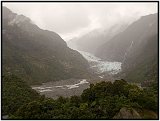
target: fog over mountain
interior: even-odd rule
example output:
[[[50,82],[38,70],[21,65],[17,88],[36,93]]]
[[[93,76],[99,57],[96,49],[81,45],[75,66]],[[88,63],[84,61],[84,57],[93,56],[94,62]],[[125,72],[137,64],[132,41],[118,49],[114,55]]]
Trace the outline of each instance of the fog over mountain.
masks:
[[[69,48],[64,40],[56,33],[51,31],[45,30],[40,29],[40,28],[31,22],[31,20],[23,15],[19,15],[15,13],[14,13],[7,8],[3,6],[3,39],[3,45],[2,43],[3,49],[3,61],[2,59],[3,67],[3,72],[5,73],[9,73],[16,74],[23,78],[27,83],[32,84],[36,84],[40,82],[52,81],[55,80],[72,78],[78,74],[80,78],[82,78],[82,74],[87,75],[88,62],[83,57],[80,53]],[[77,77],[74,78],[78,78],[78,75]]]
[[[78,37],[96,29],[107,29],[117,23],[131,23],[142,16],[157,12],[156,6],[158,5],[155,3],[140,3],[136,2],[132,3],[115,3],[111,2],[97,3],[99,4],[93,3],[86,3],[88,2],[80,3],[53,3],[55,2],[47,3],[22,3],[18,2],[20,3],[7,3],[3,4],[10,9],[14,12],[20,14],[22,14],[28,17],[36,24],[41,28],[57,32],[65,41],[69,40],[75,37]]]

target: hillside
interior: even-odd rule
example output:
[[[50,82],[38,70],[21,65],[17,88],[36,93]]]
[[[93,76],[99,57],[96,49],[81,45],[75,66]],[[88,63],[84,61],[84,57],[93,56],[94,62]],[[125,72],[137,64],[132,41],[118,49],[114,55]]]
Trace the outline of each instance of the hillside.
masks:
[[[147,43],[140,49],[142,50],[135,50],[134,54],[135,53],[137,53],[133,56],[132,52],[131,54],[130,52],[126,59],[122,65],[123,72],[121,72],[125,74],[125,79],[126,79],[133,82],[133,81],[138,82],[151,81],[158,81],[158,46],[158,41],[157,34],[153,36],[149,38],[148,37]],[[138,51],[140,52],[135,52]]]
[[[4,73],[12,73],[17,75],[22,78],[30,84],[36,84],[49,81],[72,78],[86,78],[89,74],[88,67],[89,67],[88,63],[79,52],[76,51],[69,48],[64,40],[57,34],[53,32],[46,30],[41,29],[37,26],[28,18],[22,15],[18,15],[14,13],[7,8],[3,7],[2,15],[3,13],[2,26],[3,37],[2,40],[2,62],[3,66],[2,68]]]
[[[103,45],[97,50],[96,56],[97,56],[104,59],[114,61],[118,61],[122,62],[126,55],[124,54],[127,53],[129,51],[131,51],[138,48],[142,48],[140,47],[144,45],[142,44],[145,43],[146,38],[148,38],[156,34],[157,32],[157,14],[152,14],[150,15],[144,16],[142,17],[138,20],[133,23],[126,29],[122,32],[116,35],[111,39]],[[136,45],[140,44],[139,45],[139,46]]]
[[[106,60],[113,61],[118,61],[122,62],[122,73],[123,77],[127,79],[129,81],[133,81],[142,82],[148,80],[157,80],[157,73],[158,63],[157,59],[158,49],[157,26],[157,14],[152,14],[150,15],[144,16],[132,24],[124,31],[118,34],[98,49],[96,56],[97,54],[97,56]]]

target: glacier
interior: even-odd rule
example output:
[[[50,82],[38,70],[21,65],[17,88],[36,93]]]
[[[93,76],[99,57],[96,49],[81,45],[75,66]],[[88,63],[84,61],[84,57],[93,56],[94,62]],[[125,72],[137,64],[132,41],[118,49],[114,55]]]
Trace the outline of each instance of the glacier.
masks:
[[[91,68],[97,72],[99,74],[106,72],[108,72],[110,74],[116,74],[120,72],[121,72],[121,64],[123,63],[119,62],[111,62],[102,60],[99,58],[90,53],[83,51],[76,50],[81,54],[82,54],[83,57],[89,62],[90,66],[90,68]]]

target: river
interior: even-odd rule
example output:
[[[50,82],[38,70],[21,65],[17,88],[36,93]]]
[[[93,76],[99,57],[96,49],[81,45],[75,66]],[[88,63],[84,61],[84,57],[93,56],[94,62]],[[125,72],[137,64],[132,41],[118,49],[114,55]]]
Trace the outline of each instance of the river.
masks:
[[[59,96],[68,97],[75,95],[80,95],[83,91],[85,89],[89,87],[90,83],[90,82],[86,80],[88,79],[70,79],[66,80],[62,80],[56,81],[55,82],[53,81],[45,83],[41,84],[43,85],[32,86],[32,89],[36,90],[38,92],[42,95],[44,95],[48,97],[54,98],[55,99],[59,97]]]

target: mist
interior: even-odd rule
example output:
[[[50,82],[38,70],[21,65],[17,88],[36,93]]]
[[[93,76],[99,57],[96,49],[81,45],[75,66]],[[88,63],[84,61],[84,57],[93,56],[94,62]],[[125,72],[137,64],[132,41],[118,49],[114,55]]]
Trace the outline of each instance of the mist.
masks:
[[[102,3],[86,3],[88,2],[80,3],[58,3],[54,2],[48,3],[28,3],[30,2],[24,3],[18,2],[14,3],[10,2],[8,3],[4,3],[3,5],[7,7],[13,11],[14,12],[20,14],[22,14],[28,17],[37,25],[41,28],[53,31],[57,33],[66,41],[72,39],[72,38],[81,36],[93,30],[97,29],[99,30],[108,29],[112,26],[117,23],[127,23],[129,24],[136,20],[142,16],[154,13],[158,12],[157,11],[157,4],[155,3],[126,3],[117,3],[119,2],[113,3],[106,2]]]

